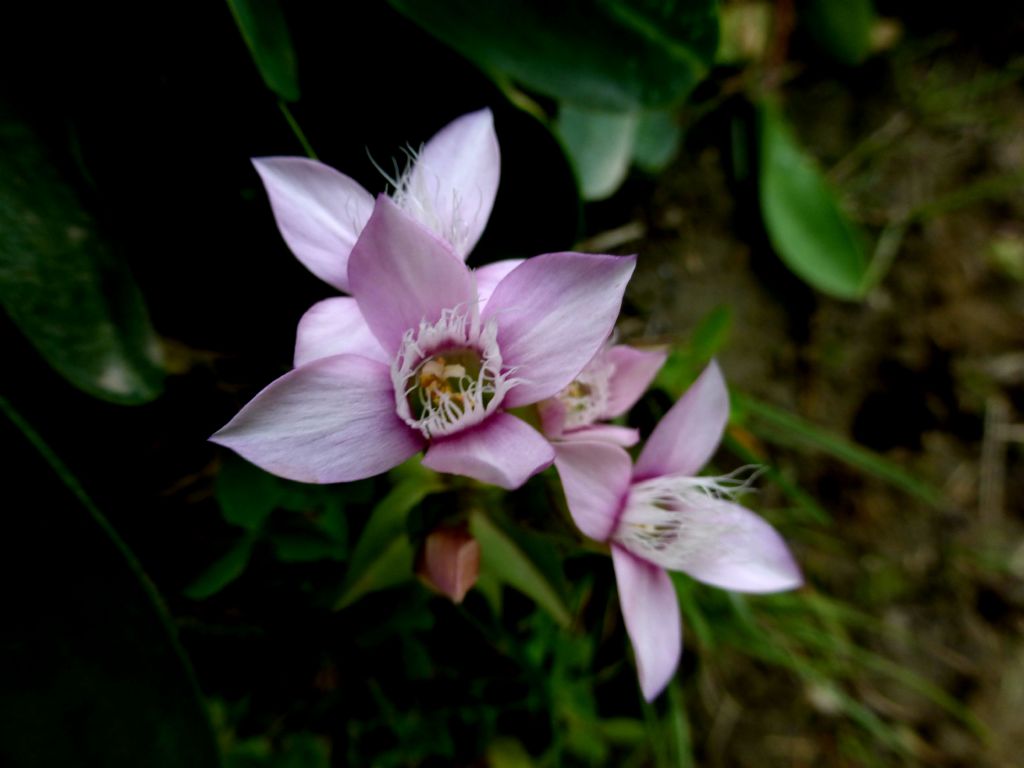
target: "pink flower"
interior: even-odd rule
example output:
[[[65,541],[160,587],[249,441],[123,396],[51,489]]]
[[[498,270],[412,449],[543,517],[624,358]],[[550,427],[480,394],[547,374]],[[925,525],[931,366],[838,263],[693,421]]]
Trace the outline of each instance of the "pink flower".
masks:
[[[728,419],[728,394],[718,366],[713,362],[655,428],[634,466],[625,450],[607,442],[570,441],[556,444],[556,466],[562,481],[570,512],[581,531],[593,540],[609,541],[626,628],[634,648],[642,692],[648,701],[659,694],[674,674],[682,651],[682,630],[676,593],[665,569],[681,571],[702,582],[736,591],[760,593],[792,589],[803,583],[800,572],[779,534],[758,516],[728,499],[737,487],[731,478],[697,477],[697,473],[716,450]]]
[[[601,440],[628,447],[636,444],[640,440],[636,429],[608,424],[597,424],[624,415],[642,396],[667,358],[665,350],[642,350],[625,345],[605,346],[573,381],[554,397],[541,402],[538,406],[544,434],[553,440]]]
[[[412,163],[394,183],[393,201],[405,212],[446,241],[464,261],[486,226],[496,195],[500,171],[500,155],[491,112],[487,109],[461,116],[441,130],[416,153],[410,153]],[[324,164],[303,157],[265,157],[252,160],[266,188],[280,232],[295,256],[315,275],[343,292],[351,292],[347,265],[353,247],[374,208],[374,197],[354,180]]]
[[[300,481],[326,483],[356,480],[387,471],[426,447],[423,464],[436,471],[464,475],[505,488],[515,488],[554,460],[554,450],[541,434],[507,410],[536,403],[566,388],[599,349],[612,330],[636,258],[566,252],[541,255],[521,262],[502,262],[471,272],[446,243],[382,194],[351,253],[346,276],[353,296],[332,298],[316,304],[299,323],[295,369],[270,384],[211,438],[273,474]]]

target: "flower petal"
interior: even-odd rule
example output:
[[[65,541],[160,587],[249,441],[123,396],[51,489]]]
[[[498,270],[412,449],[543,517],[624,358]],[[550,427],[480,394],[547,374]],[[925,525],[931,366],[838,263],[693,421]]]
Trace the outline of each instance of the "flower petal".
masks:
[[[317,303],[304,314],[298,325],[294,362],[294,366],[298,367],[317,359],[342,354],[355,354],[388,364],[390,360],[369,328],[358,307],[356,300],[350,297],[332,297]]]
[[[531,404],[556,394],[573,380],[600,349],[611,332],[620,308],[625,287],[634,269],[636,258],[565,252],[542,255],[529,259],[513,270],[498,284],[482,314],[484,320],[494,316],[498,322],[498,341],[505,365],[516,369],[515,376],[522,381],[505,398],[506,407]]]
[[[524,259],[508,259],[484,265],[474,270],[473,274],[476,280],[478,303],[481,311],[488,301],[498,283],[503,279],[514,269],[523,263]]]
[[[639,442],[640,438],[638,429],[609,424],[594,424],[563,432],[558,438],[563,441],[591,441],[602,442],[624,447],[631,447]]]
[[[605,442],[580,442],[555,443],[555,465],[560,477],[570,513],[577,526],[584,535],[597,541],[606,541],[614,532],[630,486],[631,458],[621,447]]]
[[[401,211],[387,196],[380,195],[373,212],[352,252],[349,264],[349,278],[352,292],[369,327],[388,353],[396,352],[406,331],[418,327],[421,321],[435,322],[443,310],[470,306],[477,299],[471,273],[445,243]]]
[[[499,412],[477,426],[447,437],[433,440],[422,462],[424,466],[436,471],[466,476],[507,489],[519,488],[530,477],[551,464],[554,459],[554,452],[550,444],[529,425],[515,417]]]
[[[279,230],[294,255],[316,276],[342,291],[348,291],[347,264],[350,253],[373,208],[373,197],[353,179],[317,161],[299,157],[266,157],[253,159],[253,163],[265,186]]]
[[[314,483],[346,482],[373,476],[398,465],[421,449],[424,443],[419,434],[408,427],[397,417],[389,369],[380,363],[354,355],[341,355],[317,360],[293,370],[270,384],[251,401],[223,428],[209,439],[232,449],[248,460],[267,471],[292,480]]]
[[[712,361],[686,392],[661,420],[648,439],[634,469],[634,480],[641,480],[664,475],[695,475],[714,453],[722,437],[729,416],[729,400],[727,388],[717,363]]]
[[[600,418],[605,419],[616,418],[626,413],[640,398],[649,386],[667,358],[667,352],[663,350],[643,350],[625,345],[617,345],[608,350],[605,359],[613,365],[614,369],[610,382],[607,408]]]
[[[613,545],[611,551],[624,621],[634,650],[642,693],[648,702],[652,701],[666,686],[675,674],[682,652],[682,630],[678,600],[673,584],[665,571],[633,555],[621,547]]]
[[[761,517],[740,505],[719,499],[705,498],[676,512],[676,540],[666,546],[646,547],[647,537],[632,538],[620,542],[636,554],[667,569],[681,571],[704,583],[735,591],[758,593],[776,592],[798,587],[802,582],[801,573],[781,536]]]
[[[500,153],[491,113],[488,108],[459,117],[429,140],[418,155],[409,175],[407,190],[408,198],[403,200],[403,208],[423,224],[450,242],[464,260],[480,238],[490,215],[497,192],[500,173]]]

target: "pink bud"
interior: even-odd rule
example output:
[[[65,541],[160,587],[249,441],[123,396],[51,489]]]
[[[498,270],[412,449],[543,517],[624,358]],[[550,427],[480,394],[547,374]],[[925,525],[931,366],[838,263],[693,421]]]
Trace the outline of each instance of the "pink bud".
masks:
[[[480,550],[478,542],[465,530],[452,528],[440,528],[428,535],[420,555],[417,572],[422,581],[429,587],[448,597],[456,604],[461,603],[469,589],[474,585],[479,573]]]

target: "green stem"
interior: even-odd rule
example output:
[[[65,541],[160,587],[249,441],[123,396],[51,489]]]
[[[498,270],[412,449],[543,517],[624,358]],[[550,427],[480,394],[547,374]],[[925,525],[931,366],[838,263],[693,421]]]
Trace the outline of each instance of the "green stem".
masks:
[[[294,134],[302,146],[305,153],[310,159],[318,160],[318,157],[291,111],[287,104],[284,100],[278,100],[278,106]]]

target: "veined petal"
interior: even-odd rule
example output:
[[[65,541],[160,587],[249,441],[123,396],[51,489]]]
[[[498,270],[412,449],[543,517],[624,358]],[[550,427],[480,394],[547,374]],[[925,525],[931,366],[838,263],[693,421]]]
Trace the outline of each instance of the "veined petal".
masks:
[[[562,432],[558,438],[563,441],[593,441],[607,443],[624,447],[631,447],[639,442],[640,438],[638,429],[611,424],[594,424]]]
[[[476,280],[477,295],[478,305],[482,311],[499,282],[503,279],[514,269],[523,263],[524,259],[508,259],[484,265],[474,270],[473,274]]]
[[[522,485],[530,477],[551,464],[554,459],[554,451],[549,443],[531,427],[516,417],[499,412],[477,426],[447,437],[433,440],[422,462],[424,466],[436,471],[466,476],[506,489],[513,489]]]
[[[450,123],[425,144],[411,169],[401,197],[402,207],[419,221],[450,242],[464,260],[480,238],[490,215],[496,195],[500,176],[500,153],[491,113],[488,108],[462,116]]]
[[[616,540],[636,555],[667,569],[681,571],[700,581],[729,590],[756,593],[775,592],[794,588],[802,584],[802,576],[781,536],[758,515],[735,503],[698,494],[675,511],[655,507],[640,510],[629,504],[616,533]]]
[[[663,690],[675,674],[682,653],[682,629],[677,595],[668,574],[662,569],[633,555],[621,547],[613,545],[611,549],[621,608],[636,660],[641,689],[646,700],[651,701]]]
[[[353,179],[317,161],[299,157],[266,157],[253,159],[253,163],[265,186],[279,230],[294,255],[316,276],[340,290],[348,292],[347,265],[350,253],[373,208],[373,197]]]
[[[664,475],[695,475],[713,455],[722,437],[729,416],[729,400],[727,388],[717,363],[712,361],[686,392],[661,420],[648,439],[634,469],[634,479],[638,481]]]
[[[420,435],[405,425],[397,416],[388,366],[356,355],[340,355],[317,360],[293,370],[270,384],[251,401],[223,428],[209,439],[232,449],[251,462],[271,473],[300,482],[327,483],[352,481],[376,475],[398,465],[421,449],[424,443]]]
[[[333,297],[318,302],[304,314],[298,325],[294,361],[294,366],[298,367],[317,359],[342,354],[355,354],[388,364],[390,360],[364,319],[354,298],[348,297]]]
[[[597,541],[606,541],[614,532],[630,486],[631,458],[621,447],[607,443],[579,441],[575,442],[555,443],[555,465],[560,477],[570,513],[577,526],[584,535]]]
[[[634,269],[636,258],[566,252],[541,255],[527,260],[508,274],[497,286],[482,314],[484,319],[496,318],[498,323],[498,341],[505,365],[514,369],[520,382],[505,399],[507,407],[531,404],[555,395],[572,381],[595,355],[609,336],[620,309],[625,287]]]
[[[476,299],[475,287],[469,270],[446,244],[399,209],[389,197],[380,195],[373,212],[352,252],[349,264],[349,278],[352,292],[369,327],[388,353],[392,354],[398,349],[406,330],[418,328],[422,321],[432,323],[439,319],[443,310],[471,306]]]
[[[649,386],[667,358],[667,352],[663,350],[643,350],[625,345],[617,345],[608,350],[606,358],[614,367],[609,387],[607,408],[601,418],[608,419],[616,418],[626,413],[640,398]]]

